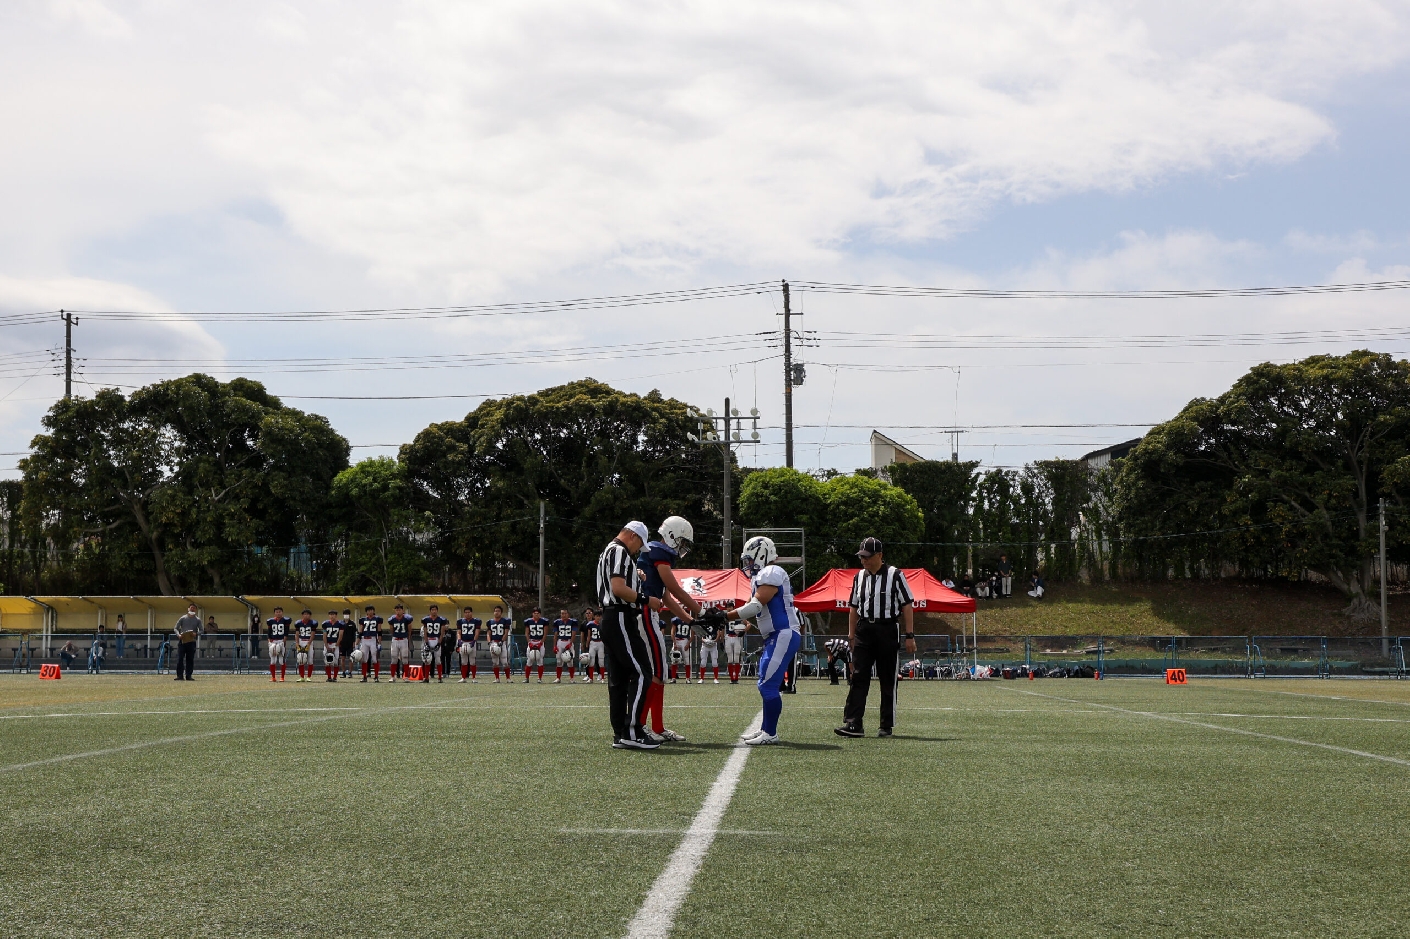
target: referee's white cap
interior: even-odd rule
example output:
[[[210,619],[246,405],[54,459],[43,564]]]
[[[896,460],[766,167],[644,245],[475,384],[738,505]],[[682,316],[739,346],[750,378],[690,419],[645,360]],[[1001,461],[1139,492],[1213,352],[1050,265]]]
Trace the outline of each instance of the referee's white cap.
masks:
[[[649,532],[646,525],[642,522],[638,520],[634,520],[627,523],[624,528],[634,534],[645,544],[649,541]]]

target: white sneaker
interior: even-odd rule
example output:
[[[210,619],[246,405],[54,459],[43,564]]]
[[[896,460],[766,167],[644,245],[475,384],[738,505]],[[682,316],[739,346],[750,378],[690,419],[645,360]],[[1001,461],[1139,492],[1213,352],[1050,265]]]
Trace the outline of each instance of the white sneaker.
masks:
[[[699,679],[698,679],[696,683],[698,684],[702,684],[704,683],[704,679],[703,678]]]
[[[670,742],[686,742],[686,738],[682,735],[666,727],[660,735],[660,739]]]
[[[717,685],[721,683],[720,682],[717,678],[713,680],[713,683]]]
[[[396,676],[392,676],[389,680],[389,683],[395,683],[397,680]]]
[[[762,729],[756,729],[750,730],[744,732],[739,735],[739,739],[747,741],[763,733]]]
[[[463,678],[462,678],[458,680],[458,683],[466,683],[467,679]]]
[[[781,738],[777,735],[770,735],[761,731],[758,735],[751,737],[744,741],[747,746],[757,746],[778,744]]]
[[[561,678],[555,678],[552,683],[561,683]]]
[[[644,731],[644,733],[648,740],[658,746],[665,741],[664,735],[658,735],[648,729]]]

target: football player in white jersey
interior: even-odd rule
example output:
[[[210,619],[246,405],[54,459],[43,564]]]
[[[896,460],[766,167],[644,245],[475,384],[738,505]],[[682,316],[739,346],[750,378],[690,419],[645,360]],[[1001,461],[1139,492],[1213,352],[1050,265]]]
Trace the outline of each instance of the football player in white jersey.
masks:
[[[747,623],[740,621],[731,621],[726,628],[725,647],[727,663],[727,672],[731,684],[737,684],[741,676],[745,637],[747,633]]]
[[[744,742],[750,746],[771,745],[779,742],[778,722],[782,709],[781,686],[787,669],[801,643],[801,622],[793,601],[791,583],[787,574],[774,563],[778,555],[774,542],[765,536],[755,536],[746,543],[741,555],[741,569],[750,575],[753,591],[749,603],[727,613],[729,618],[742,621],[752,619],[764,640],[764,646],[760,656],[757,683],[763,702],[763,720],[760,730],[744,736]]]
[[[380,642],[383,619],[376,615],[375,606],[367,604],[364,615],[359,621],[360,638],[358,648],[362,676],[361,681],[367,682],[370,668],[374,683],[380,681]]]
[[[542,684],[545,665],[545,644],[549,622],[543,618],[539,609],[534,607],[532,616],[523,622],[526,639],[525,683],[530,683],[530,672],[536,667],[538,674],[538,682]]]

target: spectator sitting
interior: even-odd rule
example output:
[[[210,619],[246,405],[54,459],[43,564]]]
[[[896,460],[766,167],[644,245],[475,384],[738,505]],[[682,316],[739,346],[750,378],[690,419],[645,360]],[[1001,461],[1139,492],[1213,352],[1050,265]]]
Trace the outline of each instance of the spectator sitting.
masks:
[[[989,589],[989,597],[992,599],[998,599],[1002,597],[1001,584],[1001,579],[997,573],[991,573],[988,583]]]
[[[63,668],[70,669],[77,656],[77,650],[72,640],[68,640],[61,649],[59,654],[62,662]]]
[[[1042,578],[1036,572],[1031,576],[1030,587],[1028,594],[1031,598],[1038,599],[1042,599],[1045,593],[1044,583]]]
[[[949,589],[954,590],[956,586],[952,578],[946,577],[941,581],[942,585]]]
[[[990,598],[990,579],[982,575],[977,580],[975,586],[975,597],[985,599]]]
[[[971,572],[967,571],[960,583],[960,592],[966,596],[974,596],[974,586],[971,577]]]

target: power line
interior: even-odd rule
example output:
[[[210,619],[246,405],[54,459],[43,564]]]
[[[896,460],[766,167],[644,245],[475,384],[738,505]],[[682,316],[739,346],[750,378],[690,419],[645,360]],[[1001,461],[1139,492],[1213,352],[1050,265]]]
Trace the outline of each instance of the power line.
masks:
[[[1163,290],[1073,290],[967,288],[912,286],[864,285],[800,281],[790,282],[796,289],[824,294],[961,299],[1166,299],[1243,298],[1319,294],[1369,293],[1410,289],[1410,279],[1361,283],[1300,285],[1233,288],[1206,288]]]

